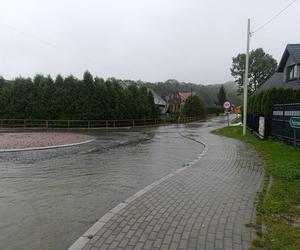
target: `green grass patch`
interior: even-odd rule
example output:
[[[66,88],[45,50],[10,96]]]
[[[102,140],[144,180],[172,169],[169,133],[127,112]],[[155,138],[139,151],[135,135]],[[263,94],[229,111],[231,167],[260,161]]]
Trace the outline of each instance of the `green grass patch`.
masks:
[[[231,120],[231,122],[232,124],[236,124],[241,122],[241,117],[237,117]]]
[[[246,136],[242,136],[242,127],[226,127],[212,131],[215,134],[241,140],[254,145],[256,149],[263,158],[265,162],[265,172],[266,172],[263,192],[259,196],[259,202],[257,206],[257,229],[261,228],[261,223],[264,223],[267,231],[262,233],[259,229],[258,234],[262,237],[258,240],[254,240],[253,248],[276,249],[300,249],[300,161],[300,149],[281,142],[269,140],[261,140],[248,132]],[[266,191],[270,176],[272,176],[272,187],[266,197]]]

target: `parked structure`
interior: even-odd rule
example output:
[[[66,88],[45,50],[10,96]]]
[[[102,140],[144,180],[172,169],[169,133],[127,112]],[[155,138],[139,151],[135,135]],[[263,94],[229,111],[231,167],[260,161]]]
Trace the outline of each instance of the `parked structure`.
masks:
[[[285,88],[300,89],[300,44],[288,44],[285,50],[281,59],[278,67],[275,73],[271,77],[271,78],[264,83],[257,91],[261,91],[272,88]]]

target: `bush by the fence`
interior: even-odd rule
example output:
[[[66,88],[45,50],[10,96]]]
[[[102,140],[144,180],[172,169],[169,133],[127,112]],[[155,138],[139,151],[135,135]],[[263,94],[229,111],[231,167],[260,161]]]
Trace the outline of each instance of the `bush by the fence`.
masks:
[[[265,116],[269,116],[272,115],[272,108],[274,104],[300,103],[300,90],[279,88],[272,88],[258,93],[251,96],[250,97],[248,101],[248,113],[253,114],[257,114]]]
[[[212,105],[214,106],[208,106],[206,109],[206,113],[209,114],[214,114],[219,115],[219,114],[224,112],[224,110],[222,106],[216,105]]]
[[[204,102],[202,98],[202,97],[195,95],[188,97],[185,102],[183,109],[183,113],[185,117],[198,117],[201,119],[205,118],[206,116],[206,111]]]

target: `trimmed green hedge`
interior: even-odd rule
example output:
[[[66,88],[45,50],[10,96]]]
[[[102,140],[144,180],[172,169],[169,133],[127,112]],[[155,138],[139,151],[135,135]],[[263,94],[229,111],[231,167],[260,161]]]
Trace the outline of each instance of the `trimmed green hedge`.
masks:
[[[267,115],[272,115],[272,105],[277,104],[300,103],[300,89],[298,90],[291,89],[277,88],[273,88],[254,94],[248,98],[248,113],[259,114],[269,116]]]
[[[206,113],[209,114],[215,114],[219,115],[219,114],[224,112],[224,108],[222,106],[216,105],[212,105],[214,106],[208,106],[206,109]]]

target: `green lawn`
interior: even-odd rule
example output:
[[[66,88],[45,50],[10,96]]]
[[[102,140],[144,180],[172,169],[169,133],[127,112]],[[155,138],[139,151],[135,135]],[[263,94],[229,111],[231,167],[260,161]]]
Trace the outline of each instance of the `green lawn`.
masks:
[[[300,249],[300,148],[295,148],[282,142],[267,140],[261,140],[247,132],[246,137],[242,136],[242,129],[239,125],[238,127],[227,127],[213,131],[214,134],[234,138],[253,144],[258,152],[262,156],[265,161],[265,168],[266,174],[265,179],[264,190],[259,196],[259,202],[257,206],[258,213],[256,226],[260,239],[253,242],[253,248],[260,247],[264,249]],[[270,177],[272,175],[272,186],[269,192],[266,192]],[[267,228],[263,233],[261,230],[262,224]]]
[[[236,124],[240,122],[241,122],[241,117],[237,117],[231,120],[231,122],[232,124]]]

